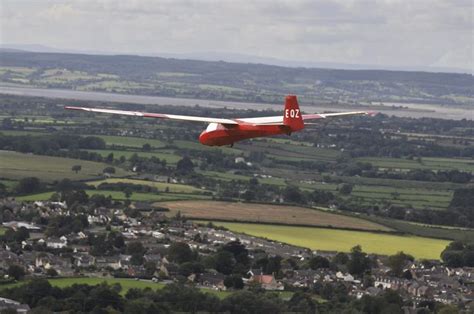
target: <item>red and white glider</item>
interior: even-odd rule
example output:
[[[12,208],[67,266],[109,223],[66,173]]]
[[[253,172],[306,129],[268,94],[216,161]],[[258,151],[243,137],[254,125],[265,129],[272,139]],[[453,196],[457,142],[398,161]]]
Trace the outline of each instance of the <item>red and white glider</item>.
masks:
[[[203,145],[214,146],[233,145],[234,143],[245,139],[283,134],[289,135],[293,132],[299,131],[304,128],[304,122],[308,120],[319,119],[357,115],[372,115],[372,112],[361,111],[319,114],[302,114],[299,108],[297,97],[293,95],[287,95],[285,101],[285,106],[283,115],[277,116],[250,118],[233,119],[202,117],[177,115],[132,111],[79,107],[65,107],[65,109],[93,112],[155,118],[201,122],[209,123],[208,127],[200,135],[199,140]]]

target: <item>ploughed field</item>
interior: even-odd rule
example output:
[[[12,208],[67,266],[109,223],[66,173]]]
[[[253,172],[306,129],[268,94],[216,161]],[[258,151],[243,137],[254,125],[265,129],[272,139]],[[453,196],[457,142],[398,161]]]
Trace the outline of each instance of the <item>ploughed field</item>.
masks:
[[[314,209],[293,206],[245,203],[218,202],[216,201],[177,201],[173,202],[161,202],[157,205],[171,209],[168,215],[173,216],[179,212],[183,215],[189,218],[208,220],[214,220],[270,223],[339,228],[355,229],[377,231],[392,231],[388,227],[359,218],[336,214]]]

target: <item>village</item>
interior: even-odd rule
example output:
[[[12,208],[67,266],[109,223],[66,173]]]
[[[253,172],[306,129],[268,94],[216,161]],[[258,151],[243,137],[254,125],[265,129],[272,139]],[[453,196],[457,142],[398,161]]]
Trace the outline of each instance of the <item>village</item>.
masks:
[[[362,275],[352,274],[337,260],[351,255],[336,252],[316,251],[228,231],[209,222],[191,221],[179,215],[168,217],[164,208],[157,209],[146,203],[131,204],[133,210],[99,207],[88,210],[87,227],[77,232],[73,231],[62,234],[48,230],[52,225],[13,220],[2,222],[6,231],[0,247],[0,272],[4,282],[34,278],[77,277],[111,278],[116,277],[163,283],[179,282],[200,288],[216,290],[252,289],[257,288],[272,291],[318,290],[322,286],[342,285],[349,295],[359,299],[365,295],[377,296],[387,289],[395,290],[407,301],[412,301],[414,305],[433,300],[446,304],[460,305],[468,309],[474,309],[474,268],[450,268],[443,265],[439,260],[407,261],[403,264],[402,276],[394,276],[392,268],[385,264],[386,257],[367,254],[367,258],[372,264],[371,268]],[[4,199],[0,206],[7,208],[17,217],[28,213],[38,221],[42,218],[78,216],[62,202],[17,202],[13,199]],[[209,268],[205,258],[219,259],[222,247],[230,244],[244,248],[249,261],[240,263],[238,258],[228,261],[223,257],[222,263],[232,264],[234,268],[226,269],[224,265]],[[170,248],[177,243],[185,246],[194,254],[191,259],[171,257]],[[106,233],[115,234],[114,239],[104,238]],[[115,241],[110,250],[105,246],[110,241]],[[14,268],[21,268],[20,275],[15,275]],[[95,237],[104,243],[92,243]],[[227,279],[238,277],[237,283]],[[16,235],[27,234],[23,238]],[[315,259],[321,263],[311,263]],[[120,246],[127,249],[117,250]]]

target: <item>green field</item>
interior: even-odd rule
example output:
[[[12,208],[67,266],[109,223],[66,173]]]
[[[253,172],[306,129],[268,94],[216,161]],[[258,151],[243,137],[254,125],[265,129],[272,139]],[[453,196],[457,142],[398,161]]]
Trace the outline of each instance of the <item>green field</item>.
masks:
[[[204,190],[188,185],[182,184],[178,184],[166,183],[150,181],[134,179],[118,178],[111,178],[107,179],[99,180],[95,181],[87,182],[88,185],[91,185],[96,187],[103,183],[124,183],[150,186],[156,188],[160,191],[165,191],[167,187],[171,193],[193,193],[200,192],[204,191]]]
[[[243,151],[237,148],[231,148],[226,146],[216,147],[211,147],[200,144],[197,140],[195,141],[175,140],[171,145],[175,146],[181,149],[198,150],[221,150],[223,153],[231,155],[240,155],[244,152]]]
[[[251,176],[236,174],[229,172],[223,172],[206,170],[202,170],[196,169],[195,172],[199,173],[207,177],[208,177],[224,181],[238,180],[247,181],[252,178]],[[280,178],[272,177],[274,178],[257,178],[261,184],[268,184],[280,186],[285,186],[286,184],[284,179]]]
[[[380,168],[398,169],[407,170],[418,169],[441,170],[459,170],[463,171],[474,172],[474,160],[470,159],[444,158],[421,158],[420,161],[407,159],[395,158],[369,157],[366,157],[357,159],[358,161],[371,163],[371,164]]]
[[[406,221],[374,216],[375,215],[362,215],[363,218],[379,223],[404,233],[425,237],[445,239],[470,242],[474,241],[474,229],[450,227],[446,226],[441,226],[422,224]]]
[[[60,180],[64,178],[68,178],[72,180],[80,180],[97,178],[102,177],[102,170],[109,165],[97,162],[57,157],[44,156],[7,151],[0,151],[0,176],[5,179],[17,180],[26,177],[37,177],[42,181],[50,182],[56,180]],[[116,176],[124,176],[129,174],[128,172],[116,167]],[[70,169],[74,165],[81,165],[82,169],[77,174]]]
[[[159,202],[164,201],[187,200],[191,200],[210,199],[210,196],[196,194],[176,193],[161,193],[157,194],[153,193],[140,193],[136,192],[131,195],[130,200],[133,201],[142,201]],[[115,200],[126,200],[125,194],[119,191],[97,190],[86,190],[86,193],[90,196],[97,194],[101,194],[107,196],[111,196]],[[50,198],[54,192],[45,192],[41,193],[17,197],[15,198],[20,201],[42,201],[50,199]]]
[[[3,227],[0,226],[0,236],[4,234],[5,233],[7,229]]]
[[[24,136],[28,135],[33,136],[38,136],[48,134],[40,131],[32,131],[14,130],[1,130],[0,133],[1,134],[9,136]]]
[[[133,137],[117,136],[95,135],[91,135],[93,136],[101,138],[105,141],[107,146],[121,146],[135,148],[141,148],[145,144],[150,144],[154,148],[160,148],[165,146],[165,143],[159,140]]]
[[[103,157],[107,157],[111,153],[113,154],[115,159],[117,159],[123,156],[128,159],[135,154],[140,157],[148,158],[153,157],[159,158],[161,160],[166,160],[167,164],[175,164],[183,157],[167,152],[169,151],[163,152],[158,151],[152,152],[147,152],[128,150],[113,150],[107,149],[105,150],[87,150],[90,152],[94,152],[99,154]]]
[[[235,232],[239,232],[254,236],[266,238],[298,246],[305,247],[315,250],[349,252],[351,248],[360,244],[365,252],[384,255],[390,255],[402,251],[412,255],[418,259],[439,259],[441,253],[449,243],[449,241],[436,239],[413,236],[404,236],[376,233],[357,231],[352,231],[318,228],[255,224],[214,222],[215,225],[224,227]]]

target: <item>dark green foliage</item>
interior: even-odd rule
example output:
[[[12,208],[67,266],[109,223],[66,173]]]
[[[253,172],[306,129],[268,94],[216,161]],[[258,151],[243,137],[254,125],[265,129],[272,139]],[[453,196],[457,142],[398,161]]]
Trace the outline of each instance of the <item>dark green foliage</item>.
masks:
[[[330,263],[328,259],[322,256],[315,256],[310,258],[309,263],[310,268],[314,270],[322,268],[328,268],[330,267]]]
[[[350,258],[347,264],[348,268],[348,270],[352,275],[356,275],[361,276],[367,271],[370,271],[371,267],[371,262],[366,253],[363,252],[361,247],[359,245],[357,246],[356,246],[351,249]]]
[[[142,265],[144,261],[143,255],[145,254],[146,250],[142,243],[138,241],[136,241],[128,243],[127,247],[126,252],[131,255],[131,263],[134,265]]]
[[[190,158],[186,156],[187,157],[185,157],[178,161],[177,166],[177,171],[185,174],[193,171],[194,167],[194,165]]]
[[[474,243],[464,243],[460,241],[451,242],[441,254],[441,258],[446,265],[450,267],[474,267]]]
[[[61,194],[61,201],[65,201],[68,206],[71,206],[75,204],[87,204],[89,200],[89,198],[87,194],[84,190],[69,190],[67,191],[63,191]]]
[[[296,292],[292,297],[288,303],[288,309],[290,312],[305,313],[317,313],[317,304],[311,297],[311,296],[305,293],[301,292]]]
[[[26,274],[24,269],[22,266],[13,264],[11,265],[10,265],[7,271],[8,276],[15,279],[15,280],[19,280],[23,278],[25,275]]]
[[[454,216],[458,216],[458,220],[461,224],[463,221],[465,226],[470,227],[474,226],[474,188],[467,188],[463,189],[455,189],[452,200],[450,206],[450,210]]]
[[[49,236],[55,236],[60,237],[60,236],[69,234],[72,232],[76,233],[84,230],[89,224],[86,215],[78,215],[72,216],[55,216],[49,219],[48,224],[46,228],[45,234]]]
[[[42,187],[41,183],[39,179],[35,177],[29,177],[21,179],[16,187],[16,193],[21,194],[30,194],[35,193],[41,191]]]
[[[282,300],[278,296],[270,294],[259,294],[248,291],[241,291],[233,294],[223,300],[222,305],[222,311],[228,311],[232,313],[240,313],[244,314],[249,313],[282,313],[284,310],[284,306]]]
[[[192,261],[195,259],[195,255],[191,249],[188,244],[181,242],[173,242],[168,249],[168,256],[170,260],[179,264]]]
[[[109,256],[125,252],[125,241],[123,235],[119,232],[115,231],[111,231],[106,234],[89,234],[88,239],[88,244],[91,245],[91,249],[90,253],[95,256]]]
[[[241,276],[237,275],[229,275],[231,276],[227,276],[224,280],[224,285],[228,288],[239,289],[243,289],[244,285],[243,281]]]
[[[29,238],[30,235],[28,229],[24,228],[26,227],[22,227],[16,230],[16,231],[12,229],[7,229],[4,235],[0,236],[0,240],[6,242],[13,242],[20,243],[25,240]]]
[[[343,184],[339,190],[340,193],[344,195],[350,195],[353,189],[353,185],[349,184]]]
[[[294,186],[287,186],[283,191],[283,197],[285,201],[285,202],[292,203],[305,204],[306,202],[304,195],[298,187]]]
[[[228,251],[219,251],[215,256],[215,269],[221,273],[227,275],[231,274],[236,264],[236,261],[233,254]]]
[[[388,261],[387,264],[391,269],[392,276],[393,275],[398,277],[402,277],[404,274],[403,270],[407,263],[414,260],[413,256],[406,254],[402,252],[399,252],[396,254],[388,257]]]

